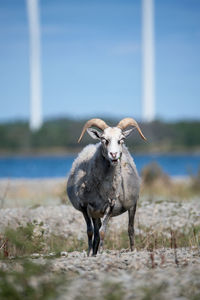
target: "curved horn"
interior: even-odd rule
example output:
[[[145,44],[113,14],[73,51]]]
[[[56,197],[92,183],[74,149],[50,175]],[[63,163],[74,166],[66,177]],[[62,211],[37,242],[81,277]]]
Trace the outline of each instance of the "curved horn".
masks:
[[[92,119],[91,119],[86,122],[83,128],[82,132],[78,141],[78,143],[80,142],[86,130],[91,127],[94,126],[102,130],[106,129],[107,127],[108,129],[108,126],[103,120],[96,118]]]
[[[138,124],[134,119],[130,118],[124,118],[126,119],[122,119],[118,124],[117,127],[121,129],[122,130],[126,129],[129,126],[135,127],[138,131],[141,137],[145,140],[146,140],[146,139],[141,130]]]

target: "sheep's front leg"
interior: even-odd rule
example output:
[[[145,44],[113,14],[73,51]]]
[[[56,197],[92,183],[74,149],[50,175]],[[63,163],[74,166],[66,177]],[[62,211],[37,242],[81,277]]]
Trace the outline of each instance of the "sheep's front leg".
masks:
[[[101,252],[103,248],[103,244],[105,235],[107,229],[107,225],[109,220],[111,216],[112,211],[116,201],[114,200],[109,200],[109,205],[106,210],[104,216],[102,220],[102,225],[99,232],[100,232],[100,250]]]
[[[94,229],[94,233],[93,248],[93,255],[94,257],[97,253],[100,241],[100,237],[99,230],[101,226],[101,222],[100,218],[96,218],[98,219],[92,219],[93,221]]]
[[[92,248],[92,244],[93,232],[93,228],[92,224],[91,219],[88,215],[88,214],[86,210],[84,210],[83,213],[87,226],[88,243],[88,250],[87,254],[89,257]]]
[[[134,221],[136,209],[136,202],[135,205],[131,208],[128,210],[129,219],[128,228],[128,232],[130,243],[130,247],[131,251],[133,251],[134,245]]]

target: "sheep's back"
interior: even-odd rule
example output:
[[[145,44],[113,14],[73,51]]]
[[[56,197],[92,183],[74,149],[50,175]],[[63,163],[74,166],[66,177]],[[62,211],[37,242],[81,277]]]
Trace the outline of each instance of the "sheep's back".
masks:
[[[70,174],[75,174],[77,173],[79,169],[86,171],[89,166],[91,159],[94,155],[96,151],[98,144],[89,144],[82,150],[74,161],[71,169]]]

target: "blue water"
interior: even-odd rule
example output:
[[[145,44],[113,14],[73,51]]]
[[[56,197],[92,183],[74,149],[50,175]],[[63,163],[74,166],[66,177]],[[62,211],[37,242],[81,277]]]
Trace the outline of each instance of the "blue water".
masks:
[[[47,157],[18,157],[0,158],[0,178],[33,178],[56,177],[62,177],[67,176],[70,170],[73,161],[76,156],[57,156],[59,157],[51,156]],[[200,165],[200,155],[193,155],[189,154],[185,155],[154,155],[151,154],[147,155],[134,155],[135,162],[139,173],[143,167],[147,164],[151,162],[156,161],[168,175],[173,176],[184,176],[192,173],[193,174],[197,173],[197,171]]]

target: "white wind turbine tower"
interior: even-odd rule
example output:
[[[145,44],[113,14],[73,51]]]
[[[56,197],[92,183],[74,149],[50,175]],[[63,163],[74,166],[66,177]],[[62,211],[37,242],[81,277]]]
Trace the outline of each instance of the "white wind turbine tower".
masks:
[[[41,75],[40,52],[40,35],[39,12],[39,0],[27,0],[27,6],[29,25],[30,47],[30,122],[30,126],[31,130],[35,131],[39,129],[42,125],[42,114],[41,91]]]
[[[154,0],[142,0],[142,119],[147,122],[151,121],[155,119],[155,90],[154,59]]]

